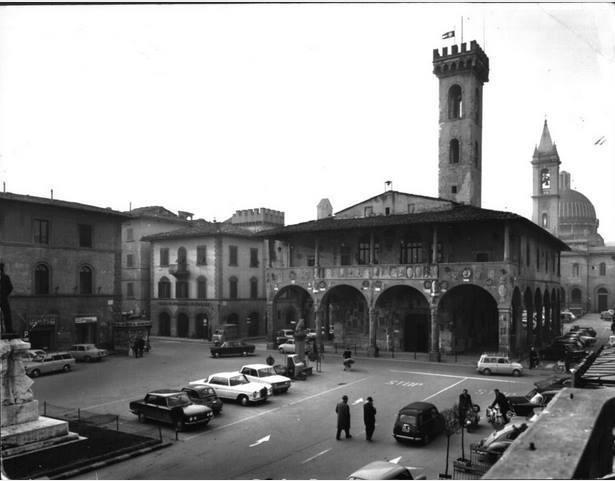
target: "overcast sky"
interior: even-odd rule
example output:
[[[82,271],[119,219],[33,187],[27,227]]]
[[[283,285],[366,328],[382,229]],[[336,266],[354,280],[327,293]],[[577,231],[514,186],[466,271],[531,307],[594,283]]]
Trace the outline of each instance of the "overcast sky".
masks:
[[[237,209],[264,207],[285,211],[287,224],[315,219],[318,200],[329,197],[335,211],[382,192],[385,180],[392,180],[394,190],[436,197],[438,193],[438,80],[432,73],[432,50],[454,43],[440,37],[453,28],[460,44],[463,15],[463,41],[477,40],[490,58],[490,79],[484,90],[482,207],[506,210],[531,218],[531,158],[546,116],[562,162],[560,169],[572,173],[572,187],[586,195],[594,204],[604,239],[615,242],[615,8],[609,4],[543,4],[498,4],[189,5],[7,6],[0,8],[0,177],[9,192],[48,197],[52,188],[55,198],[122,210],[160,204],[174,211],[186,210],[208,220],[225,220]]]

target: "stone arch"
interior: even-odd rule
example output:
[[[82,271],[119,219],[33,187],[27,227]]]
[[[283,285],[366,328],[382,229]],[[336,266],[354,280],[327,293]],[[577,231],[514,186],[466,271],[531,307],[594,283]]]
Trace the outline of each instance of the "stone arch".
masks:
[[[362,343],[364,338],[369,332],[369,308],[365,297],[359,289],[349,285],[342,284],[330,288],[325,294],[321,302],[322,323],[325,328],[325,332],[333,326],[336,343],[337,342],[352,344]]]
[[[376,343],[389,349],[393,347],[397,350],[412,352],[429,352],[429,342],[430,312],[428,302],[423,293],[411,286],[397,285],[389,288],[382,292],[376,300],[374,314],[376,325]]]
[[[209,317],[207,312],[198,312],[195,316],[195,337],[198,338],[211,340],[211,337],[209,321]]]
[[[528,347],[534,345],[535,338],[533,333],[534,311],[534,300],[531,289],[528,287],[524,290],[523,301],[524,312],[522,316],[522,323],[525,329],[526,339],[526,344]]]
[[[169,313],[165,311],[159,313],[158,318],[158,335],[163,336],[171,336],[171,317]]]
[[[305,327],[309,327],[313,328],[313,299],[308,291],[302,287],[294,285],[290,285],[282,288],[277,292],[273,299],[273,333],[280,329],[294,329],[297,323],[300,319],[304,319]]]
[[[499,318],[497,302],[490,292],[475,284],[462,284],[449,289],[441,298],[438,305],[438,321],[441,327],[440,338],[441,345],[449,336],[451,349],[455,352],[478,353],[485,351],[499,351]]]
[[[46,295],[51,293],[51,268],[47,262],[37,262],[34,267],[34,273],[33,277],[34,281],[34,287],[33,291],[35,295]]]
[[[552,337],[553,329],[552,320],[553,322],[552,314],[552,310],[551,297],[547,288],[543,295],[543,308],[544,316],[543,320],[542,339],[548,340]]]
[[[511,319],[510,342],[510,348],[513,353],[520,354],[525,350],[525,343],[526,339],[523,335],[522,314],[523,316],[523,303],[521,293],[519,288],[515,287],[512,294],[511,309]]]
[[[596,297],[596,309],[599,313],[609,308],[609,292],[607,288],[603,286],[601,286],[596,289],[595,299]]]
[[[185,338],[189,337],[189,319],[188,315],[184,312],[179,312],[177,315],[177,337]]]

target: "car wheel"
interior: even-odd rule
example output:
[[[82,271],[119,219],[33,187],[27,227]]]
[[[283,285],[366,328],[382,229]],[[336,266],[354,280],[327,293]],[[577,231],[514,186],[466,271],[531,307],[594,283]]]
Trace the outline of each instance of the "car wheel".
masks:
[[[87,362],[91,362],[91,357],[88,355],[87,355],[84,357],[84,361]]]
[[[484,370],[483,368],[482,374],[485,375],[491,375],[491,370],[489,368],[485,368]]]
[[[221,357],[220,356],[220,353],[216,352],[215,354],[214,352],[214,357],[217,358]]]
[[[63,366],[63,371],[67,372],[71,370],[71,366],[68,364]]]
[[[243,406],[247,406],[249,401],[248,397],[244,395],[241,395],[238,399],[241,405]]]
[[[183,431],[184,429],[184,424],[183,420],[177,420],[175,423],[175,430],[179,432]]]
[[[30,376],[31,377],[38,377],[40,374],[40,370],[36,369],[35,369],[31,371]]]
[[[512,373],[513,376],[518,377],[522,374],[521,373],[518,369],[514,369]]]
[[[247,357],[248,354],[245,350],[243,353],[242,351],[242,356],[245,357]]]

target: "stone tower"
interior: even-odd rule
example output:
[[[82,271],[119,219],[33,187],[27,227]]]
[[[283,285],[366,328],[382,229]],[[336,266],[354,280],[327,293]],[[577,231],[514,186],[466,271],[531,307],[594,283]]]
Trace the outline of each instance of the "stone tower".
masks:
[[[482,101],[483,83],[488,82],[489,68],[489,60],[476,41],[471,41],[469,51],[465,43],[451,46],[450,53],[448,47],[443,47],[441,55],[438,49],[433,50],[433,72],[439,79],[439,197],[450,200],[479,207],[481,206],[482,140]]]
[[[552,142],[546,119],[539,145],[535,148],[532,160],[533,178],[532,199],[533,205],[532,218],[533,222],[541,226],[556,236],[558,236],[558,223],[560,196],[559,171],[560,159],[555,144]]]

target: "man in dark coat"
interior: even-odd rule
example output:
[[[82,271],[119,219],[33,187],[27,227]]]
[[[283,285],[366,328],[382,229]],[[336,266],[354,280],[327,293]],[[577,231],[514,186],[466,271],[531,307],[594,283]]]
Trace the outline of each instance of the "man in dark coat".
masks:
[[[531,369],[538,366],[539,362],[539,356],[534,346],[531,346],[529,356],[529,369]]]
[[[496,404],[499,408],[500,412],[505,420],[508,422],[508,418],[507,414],[511,409],[508,401],[505,395],[497,389],[494,389],[495,397],[494,402],[488,407],[493,408]]]
[[[348,403],[348,396],[344,395],[343,394],[342,401],[338,403],[336,407],[337,419],[337,430],[336,439],[339,440],[342,429],[345,431],[346,438],[350,438],[352,437],[349,432],[350,426],[350,411]]]
[[[363,408],[364,414],[364,421],[367,441],[372,441],[372,436],[375,429],[375,420],[376,410],[373,404],[373,398],[368,396]]]
[[[458,408],[459,410],[459,417],[462,423],[463,423],[466,418],[469,409],[472,409],[472,405],[473,405],[471,397],[472,396],[468,393],[467,389],[463,389],[462,393],[459,396]]]
[[[0,308],[2,315],[4,327],[4,333],[13,333],[13,330],[11,312],[8,297],[11,294],[13,287],[9,276],[4,273],[4,263],[0,263]]]

